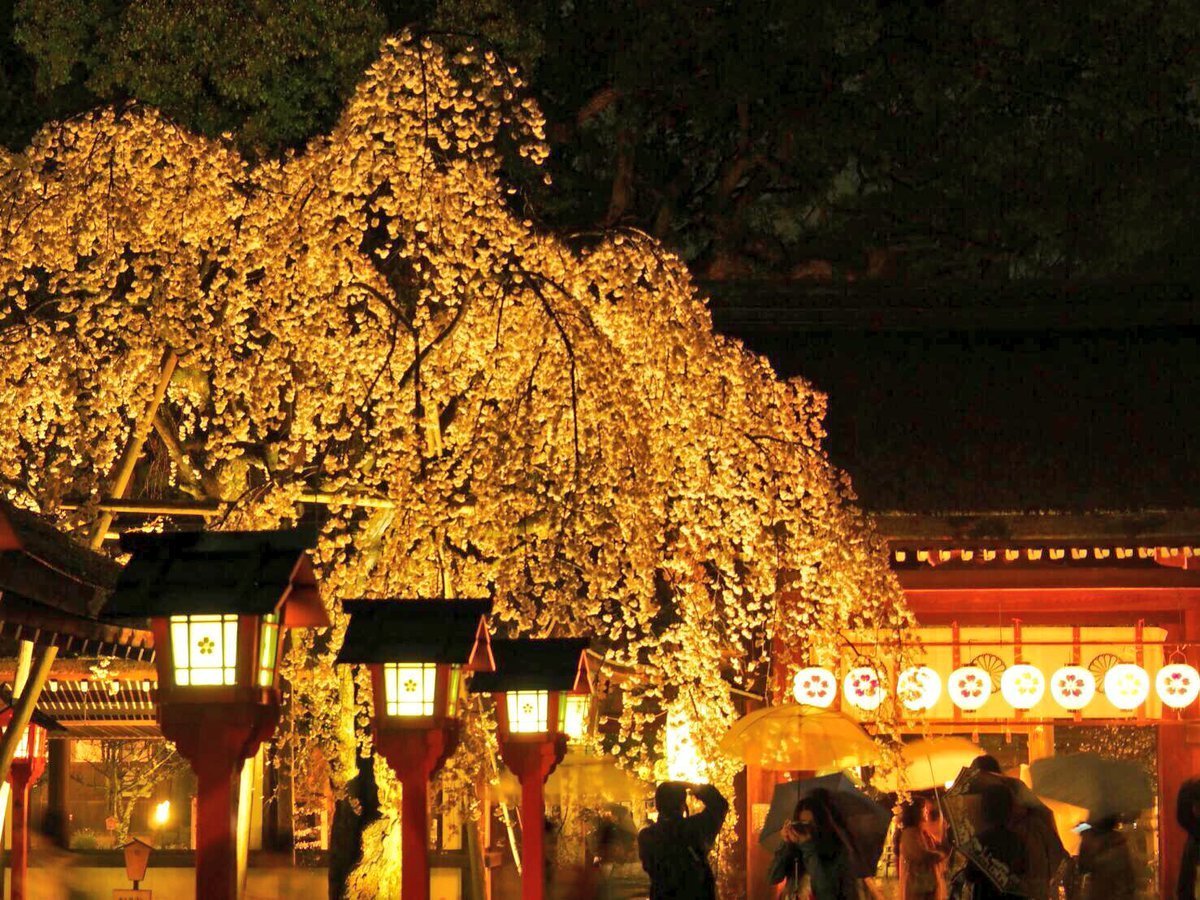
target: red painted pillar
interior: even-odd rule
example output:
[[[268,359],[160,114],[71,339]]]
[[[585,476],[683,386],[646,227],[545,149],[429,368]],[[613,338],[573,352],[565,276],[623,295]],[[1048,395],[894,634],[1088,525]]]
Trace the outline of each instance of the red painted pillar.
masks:
[[[552,737],[539,737],[535,739],[509,738],[501,742],[501,754],[508,768],[519,778],[522,788],[522,900],[543,900],[545,884],[544,832],[545,815],[544,804],[544,783],[566,753],[567,737],[560,735]]]
[[[377,751],[391,766],[402,786],[401,813],[402,861],[401,900],[428,900],[430,893],[428,846],[428,781],[454,749],[457,743],[457,726],[449,722],[433,727],[407,727],[395,730],[377,730],[375,736]]]
[[[1159,833],[1158,839],[1160,896],[1173,898],[1179,875],[1179,866],[1187,836],[1177,822],[1175,802],[1179,788],[1189,778],[1200,777],[1200,725],[1198,707],[1194,704],[1180,713],[1181,721],[1164,723],[1158,727]],[[1189,664],[1200,667],[1200,611],[1186,610],[1181,634],[1178,626],[1169,626],[1167,640],[1184,643],[1183,653]],[[1164,717],[1173,714],[1164,709]]]
[[[188,760],[197,777],[196,819],[194,823],[196,839],[196,897],[206,900],[236,900],[236,840],[234,779],[243,761],[254,755],[262,742],[274,732],[280,714],[276,695],[265,699],[178,703],[164,703],[159,707],[158,718],[163,735],[173,742],[181,756]]]
[[[229,755],[217,752],[191,761],[197,778],[197,823],[195,861],[196,873],[196,896],[212,900],[236,900],[236,840],[233,783],[239,760],[230,759]]]
[[[11,858],[11,900],[25,900],[28,863],[29,835],[28,828],[28,793],[31,779],[28,767],[16,763],[11,767],[10,780],[12,799],[12,820],[13,824]]]

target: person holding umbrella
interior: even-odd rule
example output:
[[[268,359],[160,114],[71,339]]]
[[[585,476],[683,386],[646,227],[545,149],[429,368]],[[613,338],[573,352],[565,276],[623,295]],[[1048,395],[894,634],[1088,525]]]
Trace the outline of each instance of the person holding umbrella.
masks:
[[[995,873],[985,870],[979,860],[985,858],[999,864],[1007,874],[1019,882],[1025,874],[1026,850],[1020,838],[1008,825],[1013,813],[1014,799],[1012,791],[1004,784],[989,784],[981,793],[980,814],[984,827],[976,838],[984,853],[983,857],[968,856],[964,872],[966,885],[970,888],[972,900],[1017,900],[1022,894],[1007,892],[1000,887]]]
[[[899,838],[900,882],[900,900],[946,900],[945,863],[949,855],[947,847],[934,835],[931,825],[931,813],[933,808],[928,798],[918,796],[903,807],[900,820],[901,830]]]
[[[1136,878],[1133,860],[1125,835],[1117,830],[1118,818],[1110,816],[1084,829],[1082,833],[1078,865],[1078,870],[1083,879],[1082,900],[1133,900],[1136,895]]]

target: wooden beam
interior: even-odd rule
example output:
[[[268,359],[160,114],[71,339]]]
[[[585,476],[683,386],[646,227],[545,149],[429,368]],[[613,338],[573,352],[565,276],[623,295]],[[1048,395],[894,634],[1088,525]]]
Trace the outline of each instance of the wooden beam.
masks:
[[[896,574],[906,594],[919,591],[932,592],[964,591],[973,592],[1019,592],[1040,591],[1045,596],[1067,592],[1124,592],[1143,589],[1158,590],[1180,589],[1200,591],[1200,572],[1153,565],[1140,567],[1103,566],[1093,567],[1028,567],[1014,568],[968,567],[959,568],[929,567],[897,570]]]
[[[122,498],[126,492],[159,408],[164,398],[179,357],[169,348],[164,355],[159,374],[150,402],[136,421],[128,443],[121,458],[110,489],[113,498]],[[100,549],[113,519],[113,513],[102,510],[90,530],[89,545],[92,549]]]

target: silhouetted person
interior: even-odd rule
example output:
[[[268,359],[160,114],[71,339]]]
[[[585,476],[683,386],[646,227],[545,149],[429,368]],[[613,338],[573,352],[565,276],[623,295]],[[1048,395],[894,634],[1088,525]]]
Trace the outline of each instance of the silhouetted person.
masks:
[[[979,843],[990,857],[1004,864],[1017,881],[1024,875],[1025,861],[1025,850],[1019,837],[1009,826],[1014,802],[1012,791],[1005,785],[996,784],[987,786],[981,794],[980,814],[984,828],[978,834]],[[1016,900],[1020,895],[1001,891],[974,861],[969,859],[966,866],[965,875],[967,883],[973,887],[972,900]]]
[[[1078,865],[1078,869],[1083,878],[1082,900],[1132,900],[1136,895],[1136,877],[1132,856],[1125,835],[1116,829],[1117,821],[1116,817],[1104,819],[1082,832]]]
[[[680,782],[665,782],[656,788],[655,799],[658,821],[642,830],[638,836],[638,849],[642,865],[650,878],[650,900],[716,900],[715,879],[707,857],[729,809],[728,801],[711,785],[699,785]],[[689,792],[705,805],[702,811],[689,817],[687,810],[687,796]]]
[[[994,774],[1001,775],[1002,771],[999,761],[993,756],[989,754],[984,754],[975,758],[972,762],[970,768]]]
[[[1188,835],[1180,866],[1180,871],[1177,886],[1177,900],[1195,900],[1200,860],[1200,779],[1193,778],[1187,781],[1181,786],[1177,796],[1176,807],[1176,816],[1178,822]]]

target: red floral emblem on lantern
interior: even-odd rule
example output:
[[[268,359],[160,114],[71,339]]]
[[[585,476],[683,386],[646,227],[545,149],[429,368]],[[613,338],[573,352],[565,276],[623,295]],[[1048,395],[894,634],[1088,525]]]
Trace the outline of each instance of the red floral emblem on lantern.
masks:
[[[958,708],[967,711],[974,711],[980,709],[990,697],[992,692],[991,676],[979,666],[964,666],[952,672],[948,681],[951,699]]]
[[[793,687],[793,693],[795,700],[799,703],[820,708],[826,708],[831,705],[836,694],[836,680],[832,673],[822,667],[809,667],[799,671],[794,678]]]
[[[843,695],[853,706],[866,711],[876,710],[881,704],[884,696],[884,692],[880,678],[876,671],[870,667],[855,667],[848,672],[843,682]]]
[[[1095,678],[1089,670],[1080,666],[1071,665],[1058,669],[1051,678],[1051,695],[1062,708],[1072,711],[1077,711],[1088,705],[1094,697],[1096,690]]]
[[[1182,709],[1192,704],[1200,694],[1200,675],[1194,667],[1185,663],[1173,663],[1162,668],[1158,673],[1156,679],[1156,689],[1161,702],[1174,709]]]

